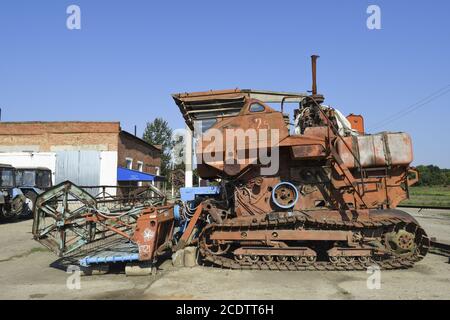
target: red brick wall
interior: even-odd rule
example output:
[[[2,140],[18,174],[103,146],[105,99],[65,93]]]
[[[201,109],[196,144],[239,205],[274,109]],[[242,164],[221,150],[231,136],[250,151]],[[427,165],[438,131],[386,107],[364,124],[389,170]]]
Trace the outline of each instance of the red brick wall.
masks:
[[[130,158],[133,159],[133,170],[138,170],[138,162],[141,161],[144,165],[143,172],[152,174],[156,174],[156,167],[161,167],[161,157],[160,159],[161,152],[160,150],[144,142],[128,133],[122,132],[119,134],[118,157],[118,166],[126,168],[126,158]]]
[[[50,152],[54,146],[89,146],[100,151],[117,151],[118,145],[118,135],[120,131],[120,126],[119,122],[0,122],[0,145],[5,149],[9,147],[31,146],[29,145],[37,146],[39,152]]]

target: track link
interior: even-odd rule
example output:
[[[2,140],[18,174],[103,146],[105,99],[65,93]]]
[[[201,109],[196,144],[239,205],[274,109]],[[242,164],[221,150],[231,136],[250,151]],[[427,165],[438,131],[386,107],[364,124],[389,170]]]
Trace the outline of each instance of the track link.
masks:
[[[429,250],[430,241],[425,232],[418,224],[399,217],[366,221],[342,221],[328,220],[320,221],[309,216],[307,212],[295,212],[290,214],[282,213],[275,219],[269,219],[270,214],[259,218],[255,217],[251,222],[235,219],[227,220],[220,224],[211,224],[206,226],[200,236],[200,253],[204,261],[221,268],[241,270],[263,270],[286,271],[341,271],[366,270],[370,266],[377,265],[381,270],[404,269],[411,268],[417,262],[423,259]],[[329,261],[317,261],[309,265],[300,265],[289,260],[284,262],[274,261],[269,262],[261,260],[250,264],[246,261],[240,262],[223,254],[213,254],[208,248],[208,236],[215,231],[238,231],[242,232],[256,230],[267,230],[298,229],[299,227],[307,229],[326,230],[340,230],[358,232],[372,232],[385,233],[397,229],[407,228],[414,231],[417,250],[413,253],[399,255],[392,252],[376,259],[372,259],[364,263],[356,259],[350,263],[344,264],[336,264]]]

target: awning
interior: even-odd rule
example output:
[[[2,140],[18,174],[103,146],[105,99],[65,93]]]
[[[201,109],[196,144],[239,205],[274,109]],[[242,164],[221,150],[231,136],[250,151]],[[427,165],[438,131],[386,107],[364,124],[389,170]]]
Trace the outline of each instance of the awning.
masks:
[[[138,171],[119,167],[117,171],[117,181],[121,182],[122,181],[135,181],[139,182],[144,181],[159,181],[164,180],[164,178],[160,176],[150,174]]]
[[[259,100],[265,103],[298,103],[309,95],[305,93],[279,92],[262,90],[240,89],[239,88],[228,90],[213,90],[202,92],[197,92],[173,94],[172,96],[179,108],[187,125],[194,131],[194,122],[199,120],[214,119],[237,115],[245,104],[246,99],[250,98]]]

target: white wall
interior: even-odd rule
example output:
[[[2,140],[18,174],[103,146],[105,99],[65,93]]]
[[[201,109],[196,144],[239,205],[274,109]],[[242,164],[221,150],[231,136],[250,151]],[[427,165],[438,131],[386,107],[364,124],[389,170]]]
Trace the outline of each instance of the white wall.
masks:
[[[56,153],[50,152],[47,153],[21,152],[0,153],[0,163],[7,164],[17,167],[42,167],[49,168],[52,172],[52,182],[55,183],[56,157]],[[115,186],[117,185],[118,151],[104,151],[100,153],[101,160],[100,163],[100,185]],[[116,189],[107,190],[110,194],[115,195]]]
[[[100,157],[101,155],[100,178],[100,185],[113,186],[117,186],[117,179],[118,157],[118,151],[102,151]],[[116,189],[111,189],[106,191],[114,196]]]
[[[12,152],[10,153],[0,153],[0,163],[4,164],[8,164],[17,167],[44,167],[50,169],[52,172],[52,182],[55,183],[55,174],[56,158],[56,154],[51,152],[46,153],[24,152]]]

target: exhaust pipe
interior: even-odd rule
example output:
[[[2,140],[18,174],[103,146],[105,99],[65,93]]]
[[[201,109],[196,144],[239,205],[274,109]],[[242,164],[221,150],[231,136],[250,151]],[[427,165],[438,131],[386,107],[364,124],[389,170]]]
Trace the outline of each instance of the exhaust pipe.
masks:
[[[312,66],[312,94],[313,96],[317,95],[317,87],[316,76],[316,72],[317,58],[319,58],[319,56],[317,55],[313,55],[311,56]]]

